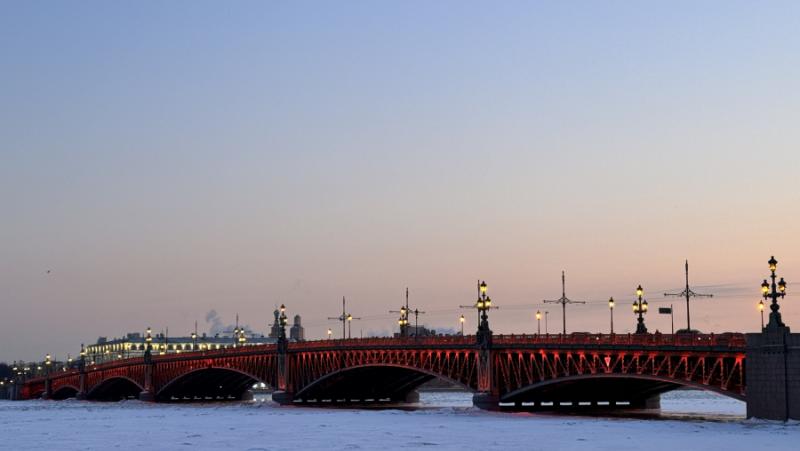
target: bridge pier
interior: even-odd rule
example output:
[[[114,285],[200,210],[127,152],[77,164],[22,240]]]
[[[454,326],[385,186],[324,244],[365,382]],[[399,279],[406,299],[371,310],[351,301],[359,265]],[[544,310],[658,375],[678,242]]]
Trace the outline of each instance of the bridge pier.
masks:
[[[791,419],[800,421],[800,334],[792,334],[787,326],[772,327],[768,326],[760,333],[751,333],[746,335],[747,348],[746,353],[746,376],[747,384],[746,393],[747,417],[784,421]]]
[[[247,390],[242,393],[240,400],[245,401],[253,401],[254,399],[254,394],[252,390]]]
[[[500,406],[499,404],[500,400],[499,396],[486,392],[478,392],[473,395],[472,401],[474,406],[483,410],[496,411],[500,410]]]
[[[85,368],[85,363],[81,361],[81,366],[79,378],[79,388],[75,398],[78,400],[87,400],[87,376]]]
[[[420,395],[418,391],[417,390],[413,390],[409,392],[403,397],[402,402],[407,403],[418,403],[420,400]]]
[[[45,388],[43,393],[42,394],[41,399],[51,399],[52,397],[52,381],[49,376],[45,379],[44,384]]]
[[[272,393],[272,400],[277,403],[281,405],[292,405],[294,402],[294,394],[292,393],[281,390],[277,390]]]
[[[648,410],[653,409],[660,409],[660,395],[656,394],[648,397],[634,400],[627,407],[631,409],[644,409]],[[624,407],[623,405],[619,407]]]
[[[155,402],[155,394],[153,390],[153,380],[154,366],[149,348],[145,353],[144,359],[146,365],[144,371],[144,389],[139,393],[138,398],[140,401],[149,402]]]

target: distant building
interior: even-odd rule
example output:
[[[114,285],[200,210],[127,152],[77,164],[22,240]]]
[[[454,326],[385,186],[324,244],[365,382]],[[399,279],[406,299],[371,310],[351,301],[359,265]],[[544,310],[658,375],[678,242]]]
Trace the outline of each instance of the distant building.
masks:
[[[290,330],[290,339],[296,341],[304,341],[304,329],[301,325],[301,315],[295,315],[294,319],[294,323]]]
[[[152,354],[156,355],[186,352],[194,350],[199,351],[223,349],[240,346],[232,334],[209,336],[204,333],[194,340],[190,337],[171,337],[164,334],[153,334],[152,339]],[[144,355],[147,343],[144,336],[140,333],[127,333],[124,338],[107,339],[106,337],[99,337],[97,343],[88,345],[86,349],[86,361],[99,363],[120,358],[140,357]],[[245,335],[247,340],[245,346],[275,343],[276,339],[269,338],[249,332]]]
[[[424,326],[408,326],[408,337],[418,336],[423,337],[436,336],[436,330],[432,329],[429,329]],[[394,338],[399,338],[402,336],[397,332],[393,334]]]

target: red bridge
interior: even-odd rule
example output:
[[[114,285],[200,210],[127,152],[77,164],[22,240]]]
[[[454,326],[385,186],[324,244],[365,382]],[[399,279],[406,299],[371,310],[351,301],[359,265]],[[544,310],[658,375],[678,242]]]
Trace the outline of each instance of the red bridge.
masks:
[[[718,335],[664,335],[660,334],[614,335],[571,334],[565,335],[489,336],[488,344],[473,336],[414,338],[381,338],[315,341],[256,346],[119,360],[25,381],[20,396],[25,399],[44,397],[63,399],[70,397],[99,400],[117,400],[136,397],[157,402],[243,398],[255,383],[263,382],[274,389],[273,399],[284,404],[364,403],[412,401],[419,385],[435,378],[444,379],[475,393],[474,401],[479,407],[491,409],[506,406],[536,409],[595,407],[599,406],[656,407],[661,393],[684,386],[709,390],[741,400],[745,400],[745,335],[727,333]]]

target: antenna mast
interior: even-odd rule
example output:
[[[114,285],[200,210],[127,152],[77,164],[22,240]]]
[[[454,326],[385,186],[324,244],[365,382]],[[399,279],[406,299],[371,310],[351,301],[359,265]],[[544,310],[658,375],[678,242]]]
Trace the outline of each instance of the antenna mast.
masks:
[[[687,315],[687,327],[686,332],[690,333],[692,330],[690,326],[690,298],[695,297],[713,297],[713,294],[703,294],[697,293],[691,290],[689,286],[688,271],[689,271],[688,258],[685,263],[685,288],[683,292],[677,293],[664,293],[664,296],[668,296],[685,297],[686,301]]]
[[[566,304],[585,304],[585,301],[573,301],[566,297],[565,290],[565,271],[562,270],[562,295],[560,299],[554,300],[544,300],[543,303],[547,303],[562,304],[562,333],[566,335]]]

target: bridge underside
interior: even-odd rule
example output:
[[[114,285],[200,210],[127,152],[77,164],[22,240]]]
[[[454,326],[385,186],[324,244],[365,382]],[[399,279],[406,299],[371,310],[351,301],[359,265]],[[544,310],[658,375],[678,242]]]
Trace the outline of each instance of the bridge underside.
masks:
[[[246,374],[235,371],[218,368],[210,368],[189,373],[171,382],[156,394],[156,401],[163,402],[233,400],[248,399],[251,394],[250,389],[258,380]]]
[[[126,399],[136,399],[141,391],[141,387],[129,379],[120,377],[114,377],[104,381],[89,391],[87,395],[87,399],[99,401],[118,401]]]
[[[382,403],[414,402],[418,401],[418,395],[415,390],[421,385],[435,378],[436,376],[408,368],[389,366],[366,366],[347,369],[328,375],[313,383],[292,397],[293,403],[324,404],[359,404]]]
[[[51,399],[56,400],[63,400],[76,397],[78,393],[78,389],[74,387],[70,386],[65,386],[53,392]]]
[[[499,400],[501,408],[527,410],[560,410],[577,411],[591,409],[655,409],[660,407],[660,394],[680,388],[682,384],[664,380],[624,377],[574,377],[555,380],[533,385],[502,396]]]

